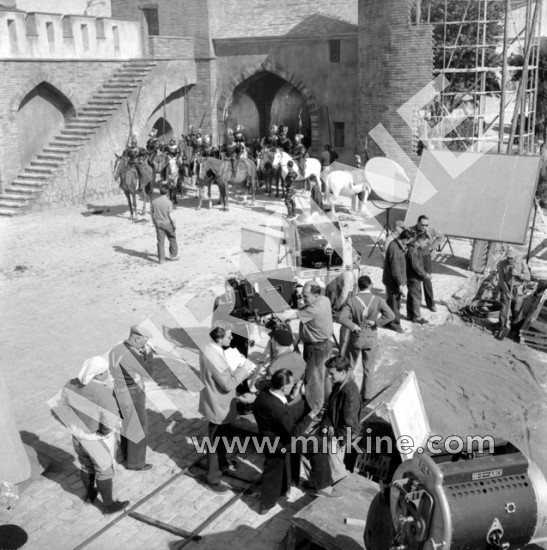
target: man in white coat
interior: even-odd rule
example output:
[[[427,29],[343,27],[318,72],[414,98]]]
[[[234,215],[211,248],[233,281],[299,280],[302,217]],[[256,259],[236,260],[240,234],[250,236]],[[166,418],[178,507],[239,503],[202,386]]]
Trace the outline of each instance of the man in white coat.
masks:
[[[230,487],[221,481],[222,472],[230,467],[223,438],[229,434],[230,423],[237,417],[236,402],[236,387],[253,373],[256,366],[242,356],[241,364],[231,366],[224,351],[229,348],[232,337],[231,330],[216,326],[210,333],[212,341],[209,345],[205,346],[200,353],[200,374],[204,387],[200,393],[199,406],[199,411],[209,423],[208,435],[212,446],[217,439],[218,443],[215,452],[207,452],[207,468],[206,481],[212,490],[219,492],[226,492]]]

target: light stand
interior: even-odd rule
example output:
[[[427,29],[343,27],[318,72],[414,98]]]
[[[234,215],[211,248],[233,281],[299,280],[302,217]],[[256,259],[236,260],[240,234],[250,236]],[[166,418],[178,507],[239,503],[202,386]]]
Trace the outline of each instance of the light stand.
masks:
[[[387,207],[383,207],[376,204],[374,200],[369,201],[377,208],[386,212],[386,221],[383,226],[382,230],[371,251],[368,257],[371,257],[377,246],[384,253],[384,248],[381,243],[384,232],[386,239],[393,232],[392,228],[390,224],[390,216],[391,210],[395,207],[407,202],[407,200],[391,203],[391,205]]]

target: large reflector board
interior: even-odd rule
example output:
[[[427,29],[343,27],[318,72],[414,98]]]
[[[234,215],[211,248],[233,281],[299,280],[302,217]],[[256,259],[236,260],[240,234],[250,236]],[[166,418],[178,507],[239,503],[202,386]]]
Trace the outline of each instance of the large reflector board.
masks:
[[[540,157],[473,153],[462,153],[456,158],[452,152],[431,151],[425,150],[411,195],[405,223],[413,226],[420,215],[425,214],[430,218],[432,225],[446,235],[519,244],[524,243],[540,166]]]

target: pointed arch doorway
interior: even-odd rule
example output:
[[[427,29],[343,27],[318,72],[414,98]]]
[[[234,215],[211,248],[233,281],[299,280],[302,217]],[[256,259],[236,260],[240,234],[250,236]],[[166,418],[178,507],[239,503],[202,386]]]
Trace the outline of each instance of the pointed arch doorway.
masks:
[[[235,80],[233,89],[226,91],[219,101],[219,133],[222,137],[228,127],[234,129],[240,123],[245,127],[245,132],[248,140],[259,139],[267,134],[271,124],[289,126],[289,136],[292,140],[297,132],[303,134],[308,146],[317,141],[318,125],[318,109],[312,95],[303,85],[298,83],[289,75],[280,70],[273,67],[259,67],[250,77],[248,71]]]

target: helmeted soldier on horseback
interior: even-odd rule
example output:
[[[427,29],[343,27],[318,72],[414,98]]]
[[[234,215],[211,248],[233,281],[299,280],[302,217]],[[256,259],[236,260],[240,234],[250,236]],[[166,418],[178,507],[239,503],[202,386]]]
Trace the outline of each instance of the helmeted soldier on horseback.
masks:
[[[278,146],[279,142],[278,130],[280,129],[275,124],[271,126],[269,134],[263,138],[261,144],[263,148],[271,150],[276,148]]]
[[[137,137],[133,134],[130,139],[128,144],[122,155],[128,159],[128,165],[135,166],[140,162],[140,158],[144,151],[143,149],[138,146]]]
[[[160,142],[157,136],[157,129],[152,129],[149,135],[146,145],[147,161],[151,167],[154,167],[154,160],[160,151]]]
[[[207,157],[214,156],[214,151],[215,149],[212,143],[212,137],[210,134],[206,134],[203,139],[202,149],[201,153],[203,157]]]
[[[235,134],[234,135],[234,139],[236,143],[241,144],[242,144],[244,148],[246,144],[246,138],[244,134],[244,129],[243,125],[237,125]]]
[[[278,134],[278,146],[282,148],[289,155],[293,146],[291,141],[288,136],[288,130],[289,130],[288,126],[280,126]]]

